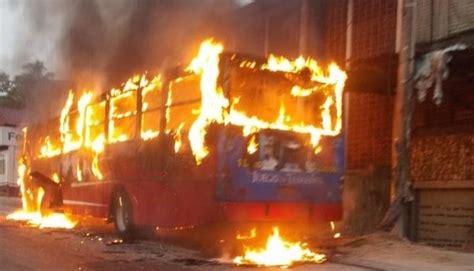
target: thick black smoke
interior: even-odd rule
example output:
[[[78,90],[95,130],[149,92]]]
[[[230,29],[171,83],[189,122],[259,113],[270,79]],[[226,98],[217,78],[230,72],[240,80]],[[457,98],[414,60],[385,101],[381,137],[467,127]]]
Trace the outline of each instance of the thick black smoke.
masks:
[[[220,40],[219,33],[225,32],[223,20],[243,0],[5,0],[0,7],[3,13],[9,16],[11,39],[8,51],[2,52],[1,57],[8,55],[7,62],[11,64],[12,76],[24,72],[21,67],[25,64],[38,60],[43,62],[48,72],[54,73],[53,80],[28,86],[26,123],[39,122],[57,116],[65,100],[69,89],[84,90],[93,90],[97,94],[118,86],[132,75],[146,71],[152,74],[158,72],[161,68],[188,62],[204,37],[214,36]]]
[[[122,1],[110,0],[76,0],[74,4],[70,19],[59,45],[59,52],[61,56],[61,70],[67,79],[76,82],[81,87],[101,89],[116,85],[134,74],[146,71],[151,73],[157,72],[164,62],[169,63],[177,63],[183,61],[198,41],[205,36],[215,34],[217,18],[234,7],[233,1],[171,0],[166,1],[148,0]]]

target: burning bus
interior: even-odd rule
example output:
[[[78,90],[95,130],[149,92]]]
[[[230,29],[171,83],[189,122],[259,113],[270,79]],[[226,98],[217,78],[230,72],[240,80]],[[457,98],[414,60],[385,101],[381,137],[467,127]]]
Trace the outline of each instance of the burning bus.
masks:
[[[95,97],[89,92],[70,92],[61,114],[58,118],[26,128],[19,169],[19,181],[23,198],[23,215],[36,214],[39,220],[48,218],[47,211],[59,208],[69,212],[107,218],[114,223],[118,234],[124,236],[131,234],[137,226],[144,225],[165,228],[185,227],[221,221],[238,222],[312,222],[338,220],[341,216],[340,180],[344,169],[344,141],[342,131],[342,96],[346,74],[334,64],[323,70],[314,59],[301,57],[294,60],[273,56],[262,59],[226,52],[222,45],[210,39],[203,42],[197,55],[188,66],[169,69],[156,76],[142,75],[134,76],[121,86]]]

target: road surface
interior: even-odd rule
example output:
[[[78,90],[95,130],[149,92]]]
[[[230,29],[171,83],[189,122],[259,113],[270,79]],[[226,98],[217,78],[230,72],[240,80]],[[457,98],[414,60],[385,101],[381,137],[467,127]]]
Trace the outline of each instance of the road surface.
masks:
[[[58,230],[33,228],[21,223],[5,220],[5,215],[17,208],[19,203],[18,199],[0,197],[0,270],[12,271],[41,270],[49,271],[88,270],[94,271],[111,270],[117,271],[144,270],[254,270],[258,268],[238,267],[220,260],[207,257],[198,249],[183,246],[181,241],[171,238],[158,237],[127,243],[117,243],[117,239],[113,233],[113,227],[95,219],[83,218],[79,227],[72,230]],[[319,264],[309,264],[294,266],[293,270],[335,270],[339,271],[380,270],[474,270],[474,254],[448,252],[411,244],[399,241],[393,237],[377,236],[364,238],[334,252],[327,263]],[[282,270],[278,268],[260,268],[257,270]]]

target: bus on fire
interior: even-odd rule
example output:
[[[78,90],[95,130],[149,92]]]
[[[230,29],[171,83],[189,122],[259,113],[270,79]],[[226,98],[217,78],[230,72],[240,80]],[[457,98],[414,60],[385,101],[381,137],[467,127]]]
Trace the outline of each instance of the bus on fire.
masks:
[[[19,169],[24,215],[34,213],[46,218],[49,210],[61,209],[74,214],[84,214],[107,218],[114,223],[117,233],[122,236],[129,236],[140,225],[167,228],[184,227],[217,222],[310,222],[338,220],[341,216],[340,180],[344,167],[344,143],[342,133],[342,95],[346,74],[334,64],[323,70],[312,58],[298,58],[294,60],[272,56],[262,59],[224,52],[222,45],[207,39],[201,46],[198,54],[186,68],[169,69],[154,77],[145,74],[131,77],[121,88],[112,89],[95,98],[91,93],[70,92],[60,116],[56,119],[26,128]]]

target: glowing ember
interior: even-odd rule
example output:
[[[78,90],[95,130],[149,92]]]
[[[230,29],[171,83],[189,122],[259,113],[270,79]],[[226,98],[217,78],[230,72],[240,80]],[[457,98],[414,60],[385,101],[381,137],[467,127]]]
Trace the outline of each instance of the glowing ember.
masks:
[[[257,151],[258,147],[258,143],[256,142],[255,135],[252,135],[249,142],[247,147],[247,151],[249,154],[253,154]]]
[[[236,237],[237,240],[245,240],[252,239],[256,237],[256,228],[252,228],[249,234],[250,235],[244,235],[238,234]]]
[[[55,183],[59,183],[60,181],[59,175],[56,173],[54,173],[51,178]]]
[[[76,177],[78,181],[82,181],[82,171],[78,162],[76,169]]]
[[[274,227],[272,235],[268,237],[265,248],[245,248],[244,256],[239,256],[234,259],[234,263],[238,265],[276,266],[287,267],[295,263],[300,263],[304,262],[313,263],[321,263],[327,260],[325,254],[316,253],[307,248],[305,244],[298,242],[293,243],[282,239],[279,233],[278,227]]]
[[[336,239],[341,237],[341,233],[337,232],[334,233],[335,230],[335,223],[332,221],[330,222],[331,230],[334,234],[333,237],[334,238]]]

